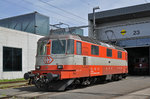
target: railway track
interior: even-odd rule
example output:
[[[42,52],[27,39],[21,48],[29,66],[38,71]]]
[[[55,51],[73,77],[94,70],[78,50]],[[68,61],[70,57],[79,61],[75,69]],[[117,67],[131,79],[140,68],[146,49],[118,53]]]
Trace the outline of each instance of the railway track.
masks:
[[[6,84],[17,83],[24,82],[28,82],[26,81],[10,81],[8,82],[0,82],[0,86],[2,84]]]
[[[13,88],[25,86],[28,86],[27,81],[10,81],[8,82],[0,82],[0,89]]]

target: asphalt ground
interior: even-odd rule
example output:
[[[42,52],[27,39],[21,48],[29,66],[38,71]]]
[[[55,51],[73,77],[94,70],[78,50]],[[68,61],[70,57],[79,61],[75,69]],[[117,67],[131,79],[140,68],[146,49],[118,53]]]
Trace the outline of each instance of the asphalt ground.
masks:
[[[47,92],[38,90],[36,87],[32,86],[16,88],[0,89],[0,98],[21,99],[25,99],[23,98],[30,99],[150,99],[150,77],[148,76],[130,76],[125,79],[119,81],[109,82],[101,84],[98,84],[91,86],[79,88],[78,89],[68,90],[64,92]]]

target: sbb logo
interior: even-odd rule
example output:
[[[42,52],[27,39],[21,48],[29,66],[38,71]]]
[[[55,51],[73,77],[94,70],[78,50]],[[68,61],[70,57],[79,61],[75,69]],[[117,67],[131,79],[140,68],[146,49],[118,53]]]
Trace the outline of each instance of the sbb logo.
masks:
[[[43,61],[44,61],[45,64],[49,64],[53,62],[53,58],[49,56],[46,56]]]

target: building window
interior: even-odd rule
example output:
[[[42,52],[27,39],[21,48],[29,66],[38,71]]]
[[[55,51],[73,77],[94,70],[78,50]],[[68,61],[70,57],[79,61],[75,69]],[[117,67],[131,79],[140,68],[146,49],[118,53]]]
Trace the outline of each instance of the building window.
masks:
[[[22,71],[22,49],[20,48],[15,48],[7,47],[3,47],[3,71]]]
[[[93,45],[91,47],[91,54],[94,55],[99,55],[99,48],[100,47]]]
[[[120,51],[118,51],[118,58],[122,58],[122,52]]]
[[[112,57],[112,49],[107,49],[107,55],[108,57]]]
[[[82,50],[81,46],[82,48],[81,44],[82,43],[77,41],[76,44],[76,53],[79,55],[81,55]]]

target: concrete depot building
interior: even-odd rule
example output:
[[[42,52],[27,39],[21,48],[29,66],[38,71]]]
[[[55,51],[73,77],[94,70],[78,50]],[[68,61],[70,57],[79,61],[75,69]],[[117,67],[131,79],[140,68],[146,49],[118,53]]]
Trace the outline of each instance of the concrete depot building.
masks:
[[[98,12],[95,13],[96,21],[95,35],[96,39],[98,39],[105,42],[114,44],[120,46],[124,48],[128,51],[128,57],[129,73],[132,74],[134,73],[134,67],[133,63],[136,58],[141,57],[147,57],[148,63],[150,68],[150,3],[147,4],[145,4],[132,6],[116,9],[106,11]],[[92,29],[93,21],[93,13],[91,13],[88,15],[89,25],[91,25],[91,27],[89,29],[89,36],[92,37],[93,35],[93,27]],[[150,74],[150,69],[149,67],[146,71]]]
[[[46,35],[49,35],[49,17],[42,15],[36,12],[32,13],[19,16],[3,19],[0,20],[0,79],[10,79],[23,78],[24,73],[31,70],[35,69],[35,61],[37,46],[37,41],[42,37]]]
[[[25,32],[15,30],[6,28],[0,27],[0,79],[8,79],[23,78],[24,73],[30,70],[33,70],[35,65],[35,60],[37,44],[38,39],[42,37],[42,36]],[[17,55],[14,55],[15,54]]]

